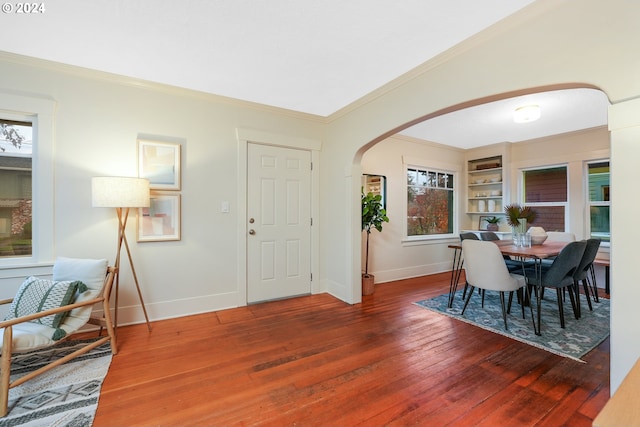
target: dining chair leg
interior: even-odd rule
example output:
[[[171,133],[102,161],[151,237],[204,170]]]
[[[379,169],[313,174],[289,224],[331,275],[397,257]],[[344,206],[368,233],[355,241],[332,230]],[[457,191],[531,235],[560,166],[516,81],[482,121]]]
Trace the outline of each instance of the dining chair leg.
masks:
[[[595,271],[593,264],[590,266],[591,286],[594,297],[594,301],[598,303],[600,302],[599,299],[596,280]]]
[[[464,313],[468,305],[474,290],[474,287],[470,285],[469,286],[469,292],[466,297],[465,300],[465,302],[462,310],[461,315],[464,315]]]
[[[508,330],[507,323],[507,314],[505,304],[505,296],[504,291],[500,291],[499,293],[500,295],[500,299],[502,311],[503,318],[505,329],[506,330]]]
[[[559,313],[561,328],[565,328],[564,310],[562,297],[563,295],[562,288],[556,288],[557,293],[557,297]]]
[[[590,292],[587,278],[586,278],[582,280],[583,287],[587,301],[588,305],[590,311],[594,310],[593,309],[590,296]]]
[[[576,300],[576,298],[580,298],[576,295],[574,297],[574,295],[570,290],[569,294],[573,311],[574,311],[574,316],[576,320],[579,320],[581,316],[579,299]]]

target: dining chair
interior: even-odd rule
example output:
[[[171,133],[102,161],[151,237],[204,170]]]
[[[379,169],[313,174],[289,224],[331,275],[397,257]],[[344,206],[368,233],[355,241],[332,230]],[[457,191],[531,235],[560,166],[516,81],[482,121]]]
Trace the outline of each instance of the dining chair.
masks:
[[[479,236],[475,233],[471,232],[463,232],[461,233],[460,234],[460,239],[461,241],[468,240],[480,240]],[[466,295],[469,285],[467,281],[465,279],[465,285],[463,291],[462,298],[464,299]],[[484,304],[484,294],[482,294],[482,304]]]
[[[596,283],[592,276],[591,284],[589,283],[591,274],[593,270],[593,263],[597,255],[601,241],[600,239],[592,238],[586,240],[586,245],[585,250],[579,265],[575,271],[574,276],[576,291],[577,296],[579,293],[579,285],[581,281],[590,311],[593,309],[590,297],[590,285],[591,287],[591,293],[593,293],[594,301],[599,301],[598,298]],[[578,300],[578,307],[580,310],[580,305]]]
[[[471,240],[462,240],[462,249],[465,259],[465,269],[467,280],[471,289],[465,300],[462,312],[463,316],[475,288],[491,291],[499,291],[503,319],[505,330],[508,329],[506,315],[510,310],[513,294],[513,292],[524,288],[526,284],[524,276],[510,274],[504,262],[502,254],[497,245],[487,241]],[[507,308],[505,302],[505,292],[509,292],[509,303]],[[523,319],[525,316],[524,309],[524,305],[521,304]]]
[[[542,298],[544,288],[555,288],[557,297],[558,306],[561,328],[565,328],[565,322],[563,302],[563,290],[567,288],[575,318],[579,319],[580,315],[576,300],[576,291],[574,275],[582,259],[587,243],[586,241],[575,241],[567,244],[555,258],[550,266],[539,265],[525,269],[525,273],[528,285],[535,287],[538,299]]]
[[[509,272],[514,272],[521,271],[523,267],[522,261],[512,259],[509,255],[503,255],[503,258]],[[501,240],[497,234],[490,231],[480,233],[480,240],[487,241],[496,241]]]

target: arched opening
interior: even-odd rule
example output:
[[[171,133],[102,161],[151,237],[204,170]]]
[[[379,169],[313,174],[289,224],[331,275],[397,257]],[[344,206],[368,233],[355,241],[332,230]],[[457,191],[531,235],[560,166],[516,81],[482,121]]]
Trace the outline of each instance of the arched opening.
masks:
[[[566,201],[566,222],[571,231],[582,238],[590,233],[588,212],[582,203],[586,203],[583,187],[588,162],[609,160],[609,134],[606,127],[609,102],[606,95],[591,85],[569,84],[539,87],[499,94],[458,104],[423,116],[387,132],[361,148],[356,157],[363,174],[385,175],[387,182],[387,211],[391,223],[383,225],[383,233],[376,233],[371,240],[369,268],[376,276],[376,284],[445,271],[451,267],[451,255],[446,245],[457,239],[457,233],[463,230],[479,230],[483,216],[494,215],[500,217],[505,203],[520,201],[520,175],[522,169],[564,165],[569,176],[571,199]],[[450,228],[444,232],[416,236],[411,234],[409,216],[418,216],[408,205],[407,172],[410,168],[427,176],[452,176],[455,184]],[[488,157],[499,155],[504,162],[504,184],[480,187],[489,197],[493,191],[498,202],[484,215],[470,204],[477,194],[471,194],[466,170],[470,159]],[[537,123],[514,124],[512,114],[515,106],[537,103],[542,107],[542,117]],[[481,143],[462,144],[465,134]],[[502,231],[509,231],[503,220]],[[604,276],[598,283],[604,285]]]

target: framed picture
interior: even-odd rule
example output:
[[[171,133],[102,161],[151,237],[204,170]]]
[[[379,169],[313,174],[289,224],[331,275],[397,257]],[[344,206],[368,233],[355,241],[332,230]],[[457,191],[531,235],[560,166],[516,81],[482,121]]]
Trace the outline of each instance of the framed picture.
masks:
[[[492,215],[488,215],[490,216],[479,216],[479,221],[478,230],[483,231],[487,231],[487,227],[488,223],[486,220],[495,217]]]
[[[169,241],[181,240],[181,201],[180,194],[170,193],[152,192],[150,196],[150,207],[146,208],[139,208],[138,217],[138,242]]]
[[[138,173],[139,177],[149,179],[151,190],[181,190],[181,148],[180,144],[142,140],[138,140]]]

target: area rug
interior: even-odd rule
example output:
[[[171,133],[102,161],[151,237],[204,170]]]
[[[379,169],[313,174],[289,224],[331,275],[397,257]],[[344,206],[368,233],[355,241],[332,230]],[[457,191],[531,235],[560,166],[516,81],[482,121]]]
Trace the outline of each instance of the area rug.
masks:
[[[9,393],[9,414],[0,420],[0,426],[91,426],[96,412],[101,386],[111,363],[112,355],[108,342],[13,389]],[[20,377],[42,365],[72,352],[89,340],[83,341],[68,341],[49,348],[13,356],[11,379]]]
[[[463,317],[461,314],[464,303],[461,290],[456,293],[452,308],[447,307],[449,294],[444,294],[432,299],[415,302],[419,306],[525,343],[561,356],[584,362],[581,358],[602,342],[609,336],[610,318],[610,303],[608,299],[600,298],[600,303],[592,301],[593,311],[589,310],[585,296],[581,295],[581,307],[582,317],[576,321],[569,300],[565,304],[565,328],[561,329],[555,290],[545,292],[541,312],[542,326],[541,335],[535,335],[529,307],[525,307],[525,319],[523,319],[520,305],[514,300],[511,311],[507,316],[508,330],[505,331],[498,292],[486,291],[484,309],[481,304],[481,297],[477,292],[473,295]],[[536,310],[534,305],[534,315]]]

